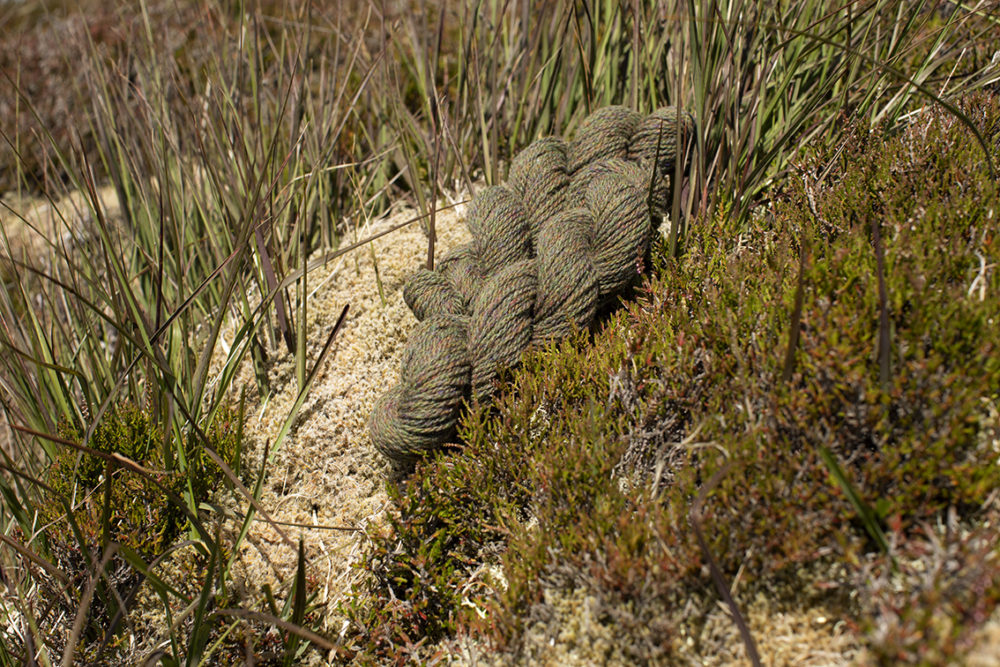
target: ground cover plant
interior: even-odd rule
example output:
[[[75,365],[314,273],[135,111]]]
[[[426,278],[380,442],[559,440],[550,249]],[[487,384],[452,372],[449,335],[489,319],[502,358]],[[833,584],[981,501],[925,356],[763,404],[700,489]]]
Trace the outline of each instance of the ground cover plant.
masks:
[[[625,660],[669,658],[673,602],[695,586],[703,566],[725,580],[741,568],[765,582],[816,556],[866,567],[868,597],[850,609],[874,657],[931,661],[962,654],[974,625],[996,604],[992,569],[973,565],[991,542],[988,498],[997,481],[988,414],[995,414],[998,371],[988,346],[996,281],[989,201],[995,201],[996,101],[973,93],[996,89],[996,5],[917,2],[574,2],[222,3],[95,3],[89,15],[55,3],[5,3],[0,9],[4,289],[0,299],[5,440],[1,476],[3,663],[161,660],[166,664],[252,659],[289,664],[322,647],[343,658],[400,660],[462,630],[516,655],[531,655],[524,628],[551,615],[543,592],[583,587],[599,599],[606,619],[634,639]],[[677,188],[655,272],[638,303],[611,319],[593,341],[581,337],[530,357],[495,407],[474,406],[466,420],[464,451],[429,462],[394,492],[399,511],[369,547],[370,586],[343,610],[354,623],[346,646],[315,634],[303,545],[294,578],[259,598],[239,599],[229,578],[231,559],[257,509],[270,459],[243,460],[239,435],[242,399],[231,384],[240,363],[254,364],[260,395],[267,396],[268,349],[294,353],[299,397],[272,449],[280,447],[340,325],[308,332],[309,269],[353,249],[338,247],[343,232],[405,197],[419,205],[433,254],[435,198],[455,182],[500,181],[512,155],[537,136],[571,131],[593,108],[619,102],[646,112],[668,103],[690,110],[697,130],[685,188]],[[168,640],[153,656],[131,656],[132,589],[154,589],[168,615]],[[943,560],[969,564],[920,586],[896,586],[919,577],[906,558],[937,543]],[[240,500],[242,529],[223,537],[219,510],[203,480],[212,473]],[[905,590],[924,604],[951,609],[952,625],[908,609]],[[919,532],[952,509],[961,539]],[[146,495],[148,515],[114,511],[122,494]],[[483,564],[502,564],[507,591],[484,589]],[[196,572],[169,569],[172,553],[194,550]],[[34,196],[57,213],[40,223],[21,205]],[[21,245],[13,230],[37,228],[40,245]],[[310,338],[324,341],[318,358],[306,358]],[[236,337],[222,341],[223,324],[234,319]],[[74,209],[58,203],[83,192]]]
[[[1000,377],[993,328],[1000,314],[990,292],[997,287],[995,225],[998,191],[976,138],[947,113],[936,109],[893,138],[875,138],[860,129],[834,154],[821,151],[800,164],[802,176],[746,231],[726,209],[692,223],[683,258],[663,265],[637,302],[611,318],[600,333],[535,353],[510,379],[509,390],[496,406],[475,408],[466,422],[466,449],[430,462],[397,492],[400,515],[372,553],[375,618],[364,619],[385,634],[367,636],[369,651],[401,651],[409,638],[463,631],[485,635],[520,659],[536,657],[525,637],[529,625],[552,615],[551,591],[591,594],[619,640],[604,659],[641,663],[678,660],[674,627],[686,602],[706,588],[709,568],[730,583],[739,571],[747,584],[793,576],[801,565],[826,561],[824,579],[793,594],[837,598],[876,662],[924,664],[960,660],[972,634],[998,604],[995,522],[998,476],[996,402]],[[914,579],[929,539],[957,554],[958,566],[898,597],[889,582]],[[963,102],[998,156],[1000,108],[995,95]],[[501,564],[506,585],[495,589],[467,583],[491,557]],[[811,179],[830,166],[822,188]],[[491,609],[486,623],[475,610]],[[944,536],[931,526],[949,524]]]

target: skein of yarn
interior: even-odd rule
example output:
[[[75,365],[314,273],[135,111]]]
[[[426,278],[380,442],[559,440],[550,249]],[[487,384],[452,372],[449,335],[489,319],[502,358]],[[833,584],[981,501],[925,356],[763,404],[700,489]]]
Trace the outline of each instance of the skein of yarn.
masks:
[[[692,124],[689,115],[667,107],[645,117],[626,107],[612,106],[597,110],[584,120],[572,142],[549,136],[532,143],[513,159],[506,184],[486,188],[472,202],[467,220],[473,241],[444,255],[433,272],[422,268],[411,277],[404,288],[404,299],[420,322],[410,338],[402,358],[400,382],[378,400],[368,423],[373,443],[400,474],[409,470],[418,459],[452,440],[466,400],[489,401],[498,367],[515,365],[527,348],[561,338],[592,324],[600,308],[610,303],[637,280],[656,224],[668,209],[671,195],[670,178]]]

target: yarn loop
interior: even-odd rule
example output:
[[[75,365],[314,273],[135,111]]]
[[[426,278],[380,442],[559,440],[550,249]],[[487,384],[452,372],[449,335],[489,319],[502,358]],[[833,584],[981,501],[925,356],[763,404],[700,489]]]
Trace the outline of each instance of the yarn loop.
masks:
[[[498,369],[516,365],[525,350],[590,327],[601,308],[612,303],[639,278],[656,224],[669,208],[672,176],[693,122],[687,114],[665,107],[646,117],[626,107],[612,106],[597,110],[584,120],[572,142],[549,136],[534,142],[513,159],[506,184],[486,188],[475,197],[466,220],[473,240],[441,257],[434,271],[419,269],[404,286],[404,300],[420,322],[409,340],[403,356],[400,382],[377,401],[368,424],[375,447],[402,473],[411,468],[418,459],[452,440],[466,400],[489,401]]]

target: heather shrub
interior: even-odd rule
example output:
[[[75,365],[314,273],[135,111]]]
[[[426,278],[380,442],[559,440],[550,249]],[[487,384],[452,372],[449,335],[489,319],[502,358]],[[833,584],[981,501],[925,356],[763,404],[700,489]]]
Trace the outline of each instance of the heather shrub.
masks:
[[[661,247],[656,270],[634,301],[609,317],[598,331],[534,352],[510,375],[493,406],[471,406],[460,448],[426,463],[396,492],[397,508],[388,531],[372,536],[367,601],[352,610],[358,629],[356,649],[387,651],[468,632],[530,657],[527,628],[551,622],[557,595],[590,595],[599,619],[621,637],[612,656],[631,661],[666,661],[673,653],[678,612],[708,586],[710,563],[729,579],[740,573],[742,586],[792,582],[800,601],[823,600],[839,606],[875,654],[894,655],[893,637],[911,639],[924,627],[912,614],[899,619],[893,632],[874,633],[883,595],[861,572],[886,571],[948,513],[974,526],[1000,483],[995,421],[987,419],[1000,387],[996,324],[1000,319],[995,222],[1000,195],[980,144],[952,114],[929,109],[896,134],[855,130],[841,147],[806,154],[789,182],[740,227],[724,208],[691,224],[683,257],[672,261]],[[966,609],[970,587],[988,576],[979,570],[942,576],[936,594],[925,590],[920,600],[946,600],[943,609]],[[999,157],[1000,106],[992,95],[965,99],[962,107]],[[981,623],[995,605],[997,595],[987,595],[952,625]],[[941,631],[940,655],[953,656],[966,645]],[[805,581],[801,572],[822,562],[828,574],[822,582]],[[485,565],[499,566],[502,578],[483,574]]]

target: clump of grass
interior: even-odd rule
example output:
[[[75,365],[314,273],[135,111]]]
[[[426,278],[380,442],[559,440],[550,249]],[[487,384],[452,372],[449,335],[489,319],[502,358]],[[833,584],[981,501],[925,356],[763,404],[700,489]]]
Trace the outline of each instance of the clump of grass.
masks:
[[[100,133],[89,114],[91,101],[85,75],[95,57],[103,62],[124,64],[135,55],[129,52],[142,37],[142,8],[134,3],[87,2],[21,2],[0,7],[0,24],[4,29],[0,41],[0,87],[4,92],[0,107],[0,195],[42,196],[55,192],[72,181],[72,173],[61,161],[59,153],[74,145],[95,165],[100,161]],[[158,33],[157,48],[161,57],[173,50],[204,60],[220,34],[203,26],[196,36],[186,28],[200,19],[197,3],[146,3]]]
[[[725,208],[692,224],[684,257],[663,262],[638,302],[612,317],[591,341],[577,340],[531,354],[495,406],[474,408],[464,425],[465,449],[421,467],[402,496],[394,534],[373,539],[370,619],[382,618],[383,625],[359,625],[361,637],[438,635],[455,627],[533,656],[526,629],[552,615],[551,596],[581,591],[597,601],[599,621],[613,627],[625,660],[663,661],[676,651],[669,630],[692,591],[703,589],[711,563],[730,581],[738,574],[743,586],[789,578],[809,563],[828,562],[835,590],[854,590],[862,605],[883,595],[860,576],[859,564],[880,559],[887,573],[906,554],[917,552],[926,526],[951,513],[973,523],[1000,483],[1000,461],[984,433],[984,403],[1000,391],[995,338],[998,251],[991,232],[999,194],[976,138],[949,113],[935,110],[916,117],[899,135],[871,134],[858,125],[837,150],[820,150],[798,166],[800,173],[746,231]],[[919,660],[928,655],[961,656],[961,641],[995,608],[995,596],[967,597],[995,571],[974,570],[971,555],[917,596],[957,615],[946,629],[926,635],[932,615],[904,615],[891,632],[864,634],[884,621],[872,607],[841,606],[877,653]],[[506,586],[462,588],[483,561],[469,558],[500,539],[507,546],[500,559]],[[995,97],[976,96],[962,102],[962,110],[993,143],[1000,128],[1000,105]],[[918,636],[942,641],[915,654],[908,642]],[[942,549],[960,549],[953,536],[937,536]],[[802,595],[823,599],[824,591],[803,585]],[[881,546],[871,526],[888,536]]]
[[[167,471],[162,455],[163,434],[148,412],[128,403],[115,407],[97,427],[88,442],[88,451],[70,447],[61,450],[45,474],[45,497],[38,507],[38,524],[45,527],[40,538],[53,565],[68,578],[73,589],[84,590],[94,562],[112,544],[126,556],[115,555],[105,566],[104,579],[87,615],[76,652],[77,658],[89,661],[98,660],[103,645],[114,651],[125,620],[126,610],[142,581],[142,574],[129,563],[150,562],[167,552],[189,521],[177,502],[188,495],[195,506],[207,501],[218,480],[225,478],[221,469],[205,453],[205,446],[211,447],[238,475],[243,414],[232,408],[224,408],[203,445],[192,438],[185,448],[187,473]],[[44,592],[41,600],[54,608],[42,622],[55,638],[59,615],[76,615],[77,604],[56,587]],[[121,457],[152,472],[151,476],[137,475],[115,463],[108,455]],[[83,434],[65,426],[60,438],[79,447]]]
[[[26,192],[31,181],[52,205],[51,232],[37,257],[14,256],[4,229],[5,279],[0,298],[4,417],[13,428],[12,442],[2,450],[3,536],[14,549],[1,554],[13,602],[5,602],[5,645],[13,656],[72,660],[79,646],[89,661],[118,648],[103,641],[125,626],[131,634],[122,646],[135,646],[134,600],[107,577],[140,582],[158,595],[168,619],[163,660],[180,662],[211,652],[209,631],[219,622],[280,627],[281,649],[294,657],[308,646],[329,644],[299,626],[307,620],[305,573],[288,610],[261,610],[261,601],[229,598],[231,563],[259,507],[265,462],[229,458],[241,424],[227,410],[236,371],[248,355],[258,365],[261,396],[266,395],[265,353],[278,338],[299,357],[301,395],[270,451],[279,447],[343,320],[325,333],[328,342],[317,359],[305,359],[305,262],[314,247],[338,232],[326,205],[336,184],[336,137],[347,121],[349,86],[365,86],[340,55],[339,42],[326,40],[320,62],[344,75],[339,88],[300,89],[291,103],[295,69],[288,60],[301,51],[307,35],[281,42],[252,15],[194,2],[175,14],[165,5],[142,3],[127,12],[132,37],[125,51],[107,55],[96,42],[84,43],[75,81],[87,91],[86,126],[96,145],[66,144],[33,104],[31,88],[8,79],[14,98],[42,127],[40,139],[54,157],[38,182],[27,163],[18,173]],[[37,518],[50,510],[52,486],[85,506],[63,508],[77,528],[61,535],[56,553],[47,553],[36,539]],[[166,569],[181,524],[207,570],[193,594]],[[59,592],[60,603],[81,611],[67,619],[36,605],[41,570],[64,586],[84,575],[87,586]],[[217,508],[204,502],[223,479],[244,506],[234,534],[220,531]],[[182,39],[162,48],[160,27],[180,23],[183,32],[219,41],[204,51]],[[144,490],[150,508],[113,508],[119,494]],[[121,214],[112,216],[98,190],[104,183],[114,188]],[[72,190],[84,195],[75,212],[56,203]],[[291,118],[314,122],[315,136],[294,129]],[[20,161],[21,135],[5,138]],[[231,600],[230,609],[211,610],[209,601]],[[83,555],[75,561],[59,559],[73,549]],[[114,406],[143,405],[142,415]],[[235,462],[256,473],[242,479]],[[5,214],[22,215],[5,202]],[[144,658],[114,653],[122,661]],[[286,293],[299,286],[298,299]]]

